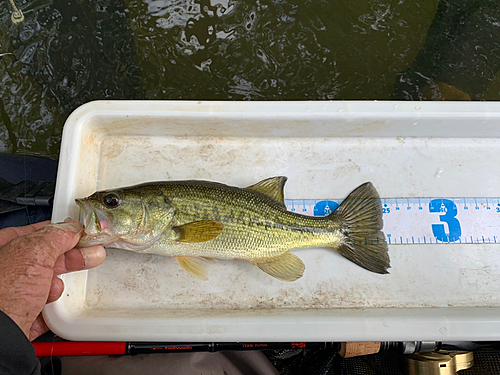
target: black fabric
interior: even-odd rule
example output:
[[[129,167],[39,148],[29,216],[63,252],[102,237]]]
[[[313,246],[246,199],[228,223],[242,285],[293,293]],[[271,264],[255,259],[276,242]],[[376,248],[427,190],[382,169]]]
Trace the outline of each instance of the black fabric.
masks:
[[[0,177],[14,184],[27,180],[32,181],[37,184],[44,181],[55,181],[57,172],[58,161],[56,160],[39,157],[20,155],[0,154]]]
[[[28,225],[33,223],[50,219],[51,215],[53,198],[55,187],[55,182],[51,181],[45,181],[38,184],[31,181],[24,181],[14,184],[0,177],[0,230],[7,227]]]
[[[475,351],[474,352],[474,365],[472,368],[460,371],[458,374],[461,375],[496,375],[500,374],[500,347],[493,348],[485,348]]]
[[[0,310],[0,331],[1,335],[0,342],[0,375],[36,375],[41,374],[41,370],[40,363],[36,357],[34,348],[17,324],[4,313]]]
[[[49,159],[19,155],[0,154],[0,229],[17,226],[23,226],[50,219],[52,211],[51,205],[54,192],[57,167],[57,161]]]
[[[19,210],[2,214],[0,214],[0,229],[11,227],[23,226],[32,224],[43,221],[50,220],[51,216],[52,210],[51,208],[43,207],[25,207],[21,210]]]
[[[0,199],[13,203],[17,203],[16,200],[17,197],[28,196],[34,196],[30,192],[37,186],[34,182],[30,181],[23,181],[16,184],[11,184],[6,180],[0,178]]]
[[[333,349],[315,349],[311,350],[269,350],[263,352],[282,375],[405,375],[405,356],[393,350],[380,352],[376,354],[344,359]],[[459,375],[500,375],[500,346],[495,342],[491,342],[492,347],[474,350],[474,364],[472,368],[460,371]]]
[[[335,349],[316,349],[304,350],[301,349],[297,350],[280,350],[264,351],[264,353],[281,374],[282,375],[331,375],[338,374],[338,364],[341,359],[338,353]]]

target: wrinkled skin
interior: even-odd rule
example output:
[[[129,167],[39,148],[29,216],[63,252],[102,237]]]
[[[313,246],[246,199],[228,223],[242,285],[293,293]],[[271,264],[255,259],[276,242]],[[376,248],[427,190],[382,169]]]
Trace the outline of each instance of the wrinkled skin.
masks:
[[[56,301],[62,294],[64,289],[63,281],[56,276],[60,274],[92,268],[98,266],[104,261],[106,254],[103,246],[94,246],[81,249],[75,247],[84,231],[80,223],[67,219],[65,223],[55,224],[44,222],[23,227],[0,229],[0,309],[12,319],[22,330],[31,341],[49,330],[43,319],[41,312],[45,304]]]

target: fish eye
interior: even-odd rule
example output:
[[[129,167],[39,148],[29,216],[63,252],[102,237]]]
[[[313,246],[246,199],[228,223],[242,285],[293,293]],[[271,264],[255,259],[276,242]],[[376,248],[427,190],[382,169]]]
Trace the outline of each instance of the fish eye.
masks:
[[[120,197],[116,194],[114,193],[110,193],[105,196],[103,200],[104,205],[109,208],[115,208],[120,205],[121,201]]]

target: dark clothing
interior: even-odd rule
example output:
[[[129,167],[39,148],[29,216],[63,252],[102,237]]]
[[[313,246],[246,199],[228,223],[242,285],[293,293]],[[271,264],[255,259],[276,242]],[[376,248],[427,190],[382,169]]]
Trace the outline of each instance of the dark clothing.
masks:
[[[0,159],[0,228],[26,225],[49,219],[51,215],[51,207],[42,207],[34,205],[23,205],[16,203],[16,198],[25,196],[26,194],[17,193],[15,187],[27,193],[32,192],[31,196],[38,195],[36,188],[46,181],[52,182],[52,186],[47,185],[49,191],[40,191],[40,195],[47,196],[53,195],[53,183],[56,177],[57,161],[35,157],[19,155],[11,155],[1,154]],[[41,374],[41,362],[36,358],[34,348],[20,328],[7,315],[0,311],[0,375],[9,374],[22,375],[26,374],[33,375]]]
[[[38,157],[19,155],[14,155],[0,154],[0,229],[11,227],[27,225],[50,219],[52,210],[52,199],[54,191],[57,167],[57,161]]]
[[[41,373],[41,368],[40,363],[35,354],[34,348],[23,332],[11,318],[0,310],[0,330],[1,334],[0,343],[0,375],[37,375]]]

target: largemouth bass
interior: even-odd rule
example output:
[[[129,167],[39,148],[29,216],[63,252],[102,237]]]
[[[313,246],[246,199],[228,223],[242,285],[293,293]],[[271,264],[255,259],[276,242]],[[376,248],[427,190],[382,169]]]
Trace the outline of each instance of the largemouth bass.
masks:
[[[288,250],[302,248],[330,248],[365,269],[379,274],[388,273],[389,263],[388,248],[382,232],[382,209],[379,195],[371,183],[365,183],[353,191],[334,212],[325,217],[312,217],[286,211],[283,193],[286,177],[273,177],[246,188],[239,188],[213,182],[195,180],[156,182],[97,192],[87,198],[75,200],[80,205],[85,231],[78,246],[101,245],[143,253],[173,256],[184,270],[201,279],[206,279],[205,265],[210,258],[248,261],[275,278],[286,281],[294,281],[301,277],[305,269],[304,262]]]

